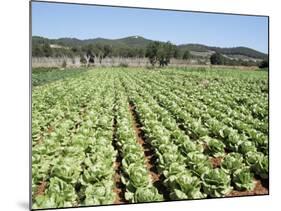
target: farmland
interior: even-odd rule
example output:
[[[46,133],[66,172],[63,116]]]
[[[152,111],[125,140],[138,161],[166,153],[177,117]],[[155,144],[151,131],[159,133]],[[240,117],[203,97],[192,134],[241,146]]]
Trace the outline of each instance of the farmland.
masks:
[[[268,72],[256,71],[244,71],[236,70],[167,68],[152,70],[137,68],[96,68],[88,70],[66,71],[34,72],[32,95],[32,195],[33,209],[147,202],[224,197],[248,195],[259,195],[268,194],[268,155],[269,112],[268,105]]]

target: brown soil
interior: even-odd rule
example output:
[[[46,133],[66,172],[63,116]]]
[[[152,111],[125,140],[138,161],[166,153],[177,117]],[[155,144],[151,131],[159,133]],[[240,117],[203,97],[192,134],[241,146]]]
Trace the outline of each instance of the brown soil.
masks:
[[[255,188],[251,191],[240,191],[234,190],[227,196],[243,196],[260,195],[267,195],[269,193],[268,188],[268,179],[267,181],[263,181],[261,180],[255,179],[256,184]]]
[[[121,181],[121,163],[119,158],[117,158],[116,162],[114,164],[114,168],[116,172],[114,176],[115,186],[116,187],[112,190],[116,193],[116,198],[114,202],[114,204],[122,204],[127,203],[125,199],[125,188]]]
[[[35,193],[35,196],[44,195],[45,190],[47,185],[47,182],[46,181],[42,181],[41,183],[40,181],[40,186],[39,184]]]
[[[211,161],[213,168],[216,168],[221,166],[222,158],[223,157],[212,157],[208,159]]]
[[[130,104],[129,105],[129,110],[132,116],[133,124],[133,128],[135,131],[137,141],[142,147],[144,152],[147,168],[151,177],[153,184],[157,189],[159,193],[163,194],[165,200],[169,200],[169,193],[166,188],[163,184],[164,178],[164,176],[159,173],[155,165],[156,161],[155,151],[153,149],[150,144],[145,141],[144,133],[141,129],[141,125],[139,121],[138,120],[134,105]]]
[[[125,199],[125,187],[123,183],[121,181],[121,161],[122,159],[119,151],[118,150],[116,139],[116,122],[117,124],[116,116],[114,116],[113,125],[113,138],[112,142],[115,149],[118,152],[116,160],[114,164],[115,174],[113,180],[114,178],[115,183],[115,187],[113,190],[116,194],[116,198],[114,202],[114,204],[123,204],[128,202]]]
[[[49,126],[47,130],[49,134],[54,131],[54,128],[50,126]]]

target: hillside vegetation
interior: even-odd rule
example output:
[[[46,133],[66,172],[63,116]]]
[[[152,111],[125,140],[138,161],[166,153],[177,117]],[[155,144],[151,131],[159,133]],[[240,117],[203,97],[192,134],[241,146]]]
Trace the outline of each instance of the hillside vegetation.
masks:
[[[80,56],[82,62],[89,63],[101,62],[105,57],[132,58],[141,58],[148,57],[147,55],[148,47],[155,43],[159,43],[158,47],[165,44],[165,42],[151,40],[140,36],[133,36],[117,39],[107,39],[103,38],[85,39],[83,40],[75,38],[68,38],[50,39],[33,35],[32,40],[32,57],[71,57]],[[199,61],[203,59],[205,64],[210,63],[210,57],[214,54],[219,54],[224,57],[224,64],[229,65],[235,65],[256,66],[260,65],[262,61],[268,60],[268,55],[250,48],[240,46],[240,47],[225,48],[215,47],[198,44],[189,44],[175,45],[169,42],[166,42],[172,44],[174,50],[169,52],[171,58],[187,60],[194,60]],[[86,61],[85,55],[88,55],[90,61]]]

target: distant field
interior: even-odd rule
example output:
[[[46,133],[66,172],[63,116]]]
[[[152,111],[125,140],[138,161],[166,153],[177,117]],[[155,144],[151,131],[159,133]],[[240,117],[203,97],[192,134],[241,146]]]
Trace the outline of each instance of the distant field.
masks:
[[[87,71],[87,69],[79,68],[73,69],[68,68],[64,69],[58,68],[33,68],[32,71],[32,85],[35,86],[43,85],[47,83],[53,82],[53,81],[65,79],[70,77],[79,76],[83,73]]]
[[[33,208],[50,208],[92,205],[146,202],[248,195],[259,195],[268,194],[268,118],[268,73],[264,71],[255,71],[196,68],[169,68],[150,70],[142,68],[96,68],[87,70],[83,69],[70,69],[66,70],[54,69],[33,69],[32,76],[32,187]]]

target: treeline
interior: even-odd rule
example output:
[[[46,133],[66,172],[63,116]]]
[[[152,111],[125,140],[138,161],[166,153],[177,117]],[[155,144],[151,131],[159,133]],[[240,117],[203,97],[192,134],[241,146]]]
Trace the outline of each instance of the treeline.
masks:
[[[32,49],[32,56],[35,57],[70,57],[68,58],[80,57],[80,61],[88,66],[92,63],[93,64],[98,62],[101,64],[103,59],[107,57],[137,58],[148,58],[152,66],[159,65],[160,67],[167,66],[172,58],[185,60],[198,59],[202,58],[202,56],[196,56],[192,54],[189,50],[180,48],[170,42],[165,42],[167,43],[156,41],[150,42],[144,47],[137,47],[115,46],[107,44],[96,43],[79,46],[64,46],[56,44],[50,44],[47,39],[40,39],[33,42]],[[220,53],[216,53],[209,57],[211,64],[221,65],[248,66],[256,66],[261,65],[259,62],[252,60],[232,59],[227,57]]]
[[[32,50],[32,56],[37,57],[62,57],[66,56],[69,57],[82,56],[89,51],[93,55],[97,55],[106,54],[106,56],[111,57],[136,58],[135,57],[143,58],[146,57],[147,47],[138,48],[130,47],[117,47],[106,44],[101,44],[99,43],[95,44],[91,44],[80,46],[68,47],[56,45],[51,46],[49,43],[33,43]],[[189,51],[183,51],[177,48],[177,46],[171,44],[173,47],[173,53],[172,57],[178,59],[188,59],[197,58],[197,56],[191,55]],[[160,44],[166,44],[158,41],[148,44],[157,43],[160,47]]]
[[[216,52],[217,53],[228,55],[242,55],[253,58],[259,58],[266,59],[267,55],[249,48],[244,47],[226,48],[212,47],[208,47],[209,50],[212,50]],[[261,56],[262,55],[264,56]]]
[[[258,66],[261,68],[268,67],[268,60],[263,60],[262,62],[258,62],[251,60],[233,59],[231,59],[225,56],[220,53],[215,53],[211,55],[210,59],[210,63],[214,65],[221,65],[238,66]]]
[[[139,48],[119,47],[113,46],[106,44],[101,44],[99,43],[80,46],[68,47],[56,45],[55,44],[52,48],[50,44],[45,42],[41,43],[33,43],[32,50],[32,57],[68,57],[72,58],[75,57],[80,56],[82,62],[87,63],[87,59],[89,59],[89,63],[93,63],[97,62],[101,63],[103,58],[110,57],[135,58],[142,58],[146,57],[150,59],[151,63],[154,66],[157,62],[161,66],[168,65],[170,58],[189,60],[187,59],[196,59],[197,57],[193,55],[188,51],[183,51],[178,49],[176,45],[174,45],[169,42],[165,43],[156,41],[150,43],[144,48]]]

